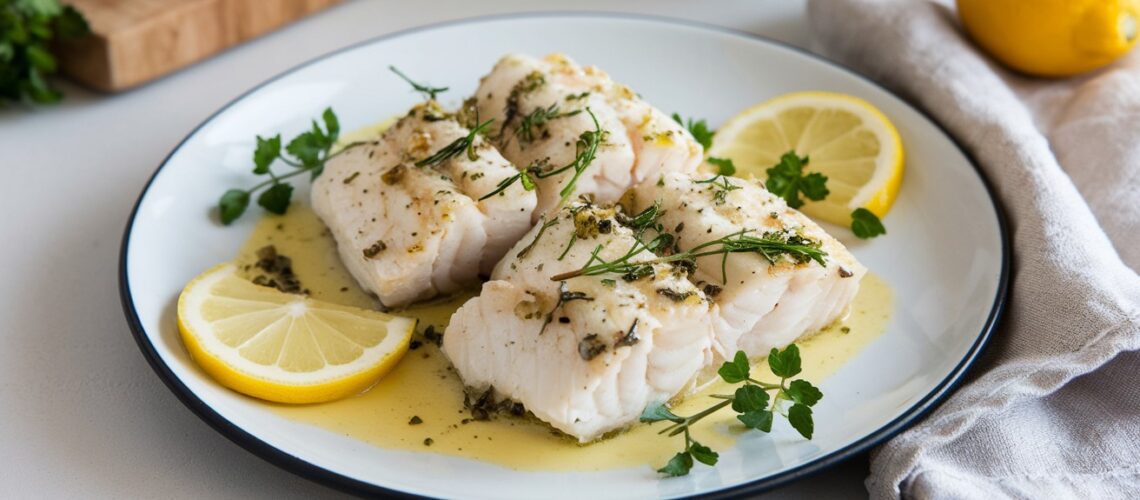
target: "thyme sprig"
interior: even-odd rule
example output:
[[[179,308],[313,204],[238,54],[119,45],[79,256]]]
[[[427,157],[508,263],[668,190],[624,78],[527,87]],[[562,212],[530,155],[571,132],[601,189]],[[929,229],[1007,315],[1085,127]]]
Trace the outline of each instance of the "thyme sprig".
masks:
[[[442,148],[435,153],[425,158],[415,162],[415,166],[420,167],[438,165],[466,151],[467,158],[471,161],[478,160],[478,155],[474,149],[474,144],[476,135],[481,133],[486,127],[492,123],[493,119],[489,119],[472,128],[466,136],[458,138]]]
[[[790,380],[801,372],[801,360],[798,347],[793,343],[782,350],[772,348],[767,359],[771,372],[781,380],[777,383],[759,381],[751,377],[749,360],[743,351],[737,351],[733,360],[724,362],[717,374],[728,384],[742,383],[731,395],[717,394],[711,396],[721,400],[698,413],[685,417],[676,415],[662,403],[651,404],[643,412],[639,420],[649,423],[668,421],[673,423],[657,433],[672,437],[683,433],[684,441],[682,451],[673,456],[666,465],[656,471],[669,476],[682,476],[689,473],[695,460],[710,466],[717,463],[719,454],[692,438],[691,429],[694,424],[728,406],[737,414],[737,419],[749,429],[771,432],[775,413],[784,416],[799,434],[810,440],[815,431],[811,408],[823,398],[822,392],[808,381],[800,379]]]
[[[257,203],[268,211],[277,214],[284,214],[289,206],[293,190],[292,184],[282,181],[307,173],[314,179],[321,174],[326,162],[363,142],[350,143],[336,153],[329,153],[338,140],[340,128],[339,121],[331,108],[326,108],[322,115],[323,127],[314,119],[309,131],[300,134],[286,144],[283,153],[281,134],[266,138],[256,136],[256,146],[253,156],[254,174],[268,176],[268,179],[248,189],[230,189],[223,194],[218,204],[221,223],[228,225],[241,216],[247,208],[254,193],[267,187],[257,199]],[[279,161],[294,170],[278,175],[272,169],[272,165]]]
[[[602,261],[597,264],[588,263],[580,269],[559,274],[551,277],[551,281],[562,281],[581,276],[592,276],[612,273],[630,276],[643,276],[656,264],[685,261],[693,262],[700,257],[712,255],[722,255],[722,281],[727,282],[726,264],[728,255],[734,253],[754,253],[763,257],[770,263],[775,263],[782,256],[787,256],[799,264],[814,260],[824,267],[827,253],[821,250],[820,243],[798,235],[769,232],[754,237],[755,230],[744,229],[737,232],[694,246],[689,250],[645,260],[633,260],[645,250],[653,252],[670,246],[674,240],[671,234],[661,233],[647,244],[638,238],[625,254],[611,261]]]
[[[390,70],[410,85],[411,85],[416,92],[420,92],[426,98],[432,100],[436,99],[437,94],[442,93],[450,89],[447,87],[432,87],[427,84],[422,84],[414,81],[407,76],[394,66],[389,65]]]
[[[594,130],[583,131],[576,143],[576,154],[575,159],[563,166],[551,169],[547,168],[543,163],[535,163],[525,168],[516,174],[501,181],[496,188],[479,199],[481,201],[501,193],[516,182],[521,182],[525,190],[530,191],[535,189],[537,179],[543,179],[564,173],[572,169],[574,173],[569,181],[560,192],[561,197],[559,206],[564,205],[576,189],[576,185],[579,178],[595,159],[598,147],[604,142],[606,131],[602,130],[598,121],[592,110],[588,107],[584,109],[590,116],[594,125]]]

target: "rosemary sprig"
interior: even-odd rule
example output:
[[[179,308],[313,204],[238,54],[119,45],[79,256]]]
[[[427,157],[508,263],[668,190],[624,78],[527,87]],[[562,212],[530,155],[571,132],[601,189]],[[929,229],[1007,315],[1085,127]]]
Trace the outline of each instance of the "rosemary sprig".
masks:
[[[811,407],[823,398],[822,392],[805,379],[789,380],[801,372],[801,360],[798,347],[793,343],[782,350],[774,348],[769,353],[768,364],[773,374],[781,379],[778,383],[764,382],[751,378],[749,361],[744,351],[738,351],[733,360],[725,362],[717,372],[724,381],[731,384],[742,383],[732,395],[711,395],[720,401],[697,413],[687,417],[675,415],[662,402],[647,406],[640,418],[642,422],[668,421],[673,423],[657,433],[670,436],[684,434],[684,447],[658,472],[671,476],[688,475],[695,460],[710,466],[716,464],[719,457],[717,453],[692,438],[690,430],[694,424],[730,405],[740,422],[750,429],[770,432],[775,414],[783,415],[797,432],[807,439],[811,439],[814,429]],[[769,391],[775,391],[770,397]]]
[[[435,153],[419,161],[415,162],[415,166],[420,167],[438,165],[456,156],[465,151],[469,160],[474,161],[478,159],[478,156],[474,149],[475,136],[483,131],[494,119],[490,119],[477,125],[469,131],[468,135],[457,139],[442,148]]]
[[[574,160],[563,166],[551,169],[547,169],[540,163],[533,164],[525,168],[515,175],[502,180],[494,190],[481,197],[480,201],[484,200],[502,192],[516,182],[521,182],[525,190],[530,191],[536,187],[536,179],[542,179],[561,174],[573,169],[574,173],[570,180],[560,192],[561,199],[559,205],[563,206],[576,189],[576,184],[581,175],[595,159],[598,148],[603,141],[607,131],[602,130],[594,113],[587,107],[585,109],[592,119],[595,128],[580,135],[576,145],[576,156]]]
[[[569,117],[581,113],[581,109],[568,112],[562,112],[559,108],[557,103],[553,103],[546,108],[537,108],[530,113],[524,116],[515,132],[515,136],[523,143],[529,143],[534,141],[534,132],[535,128],[544,126],[546,123],[555,119]]]
[[[577,270],[559,274],[551,277],[551,281],[562,281],[580,276],[592,276],[612,273],[627,275],[645,275],[646,269],[654,264],[684,261],[694,262],[697,258],[710,255],[722,255],[722,280],[727,283],[726,264],[728,255],[734,253],[754,253],[763,257],[770,263],[775,263],[780,256],[787,256],[799,264],[814,260],[823,266],[827,266],[823,258],[827,255],[820,247],[819,243],[801,236],[770,232],[757,236],[749,235],[755,230],[746,229],[697,245],[688,250],[641,261],[632,260],[644,250],[655,251],[669,246],[674,238],[667,233],[660,234],[649,243],[642,243],[639,238],[627,253],[611,261],[590,265],[590,263]]]
[[[412,80],[394,66],[390,65],[389,69],[398,76],[412,86],[414,90],[424,95],[426,99],[435,100],[437,95],[446,91],[450,88],[448,87],[432,87],[429,85],[416,82]]]

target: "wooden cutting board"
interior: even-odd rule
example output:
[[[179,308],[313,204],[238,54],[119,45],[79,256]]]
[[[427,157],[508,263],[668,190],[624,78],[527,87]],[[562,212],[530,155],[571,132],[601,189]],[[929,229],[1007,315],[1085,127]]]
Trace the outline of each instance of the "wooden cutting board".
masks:
[[[64,0],[79,10],[87,18],[94,35],[58,46],[62,73],[83,84],[103,91],[119,91],[139,85],[206,58],[236,44],[268,32],[339,2],[341,0]]]

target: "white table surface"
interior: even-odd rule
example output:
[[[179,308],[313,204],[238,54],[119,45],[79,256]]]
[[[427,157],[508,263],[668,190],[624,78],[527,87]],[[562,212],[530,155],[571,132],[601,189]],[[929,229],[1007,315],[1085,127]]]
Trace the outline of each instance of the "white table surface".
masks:
[[[160,80],[121,95],[103,96],[65,85],[66,102],[51,108],[0,110],[0,174],[5,175],[0,200],[0,262],[7,263],[0,284],[0,498],[293,498],[338,497],[343,495],[278,468],[234,445],[194,416],[159,380],[136,347],[123,316],[117,289],[118,251],[126,219],[144,183],[169,151],[195,126],[235,96],[271,76],[320,54],[378,35],[440,21],[498,13],[543,10],[605,10],[642,13],[701,21],[752,32],[802,47],[808,43],[803,0],[609,1],[374,1],[349,2]],[[862,484],[868,461],[863,455],[830,470],[772,492],[769,498],[851,498],[867,496]]]

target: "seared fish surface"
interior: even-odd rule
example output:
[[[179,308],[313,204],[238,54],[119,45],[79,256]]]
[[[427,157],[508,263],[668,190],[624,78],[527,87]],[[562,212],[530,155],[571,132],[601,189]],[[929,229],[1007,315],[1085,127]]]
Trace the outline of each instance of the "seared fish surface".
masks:
[[[619,276],[581,276],[555,282],[551,276],[579,269],[595,259],[614,259],[639,246],[632,230],[622,225],[614,209],[578,202],[545,217],[509,251],[477,298],[471,299],[453,315],[443,338],[443,349],[469,387],[478,391],[493,390],[496,399],[513,399],[556,428],[585,442],[634,423],[647,404],[668,400],[688,387],[699,370],[711,361],[713,336],[709,306],[704,294],[687,279],[685,270],[665,264],[654,265],[650,273],[630,281]],[[644,249],[636,257],[648,260],[656,256]]]
[[[397,307],[478,284],[479,273],[486,275],[511,246],[531,227],[531,216],[536,204],[536,193],[520,191],[507,196],[478,200],[480,193],[491,191],[501,180],[517,173],[516,168],[478,134],[474,134],[472,146],[440,161],[423,163],[456,141],[468,137],[470,131],[431,101],[417,106],[379,137],[377,141],[349,149],[326,164],[324,173],[314,183],[311,193],[312,207],[334,235],[342,261],[362,287],[376,294],[384,306]]]
[[[597,203],[615,202],[631,186],[651,176],[666,172],[693,172],[700,165],[703,149],[685,128],[664,113],[645,102],[626,86],[615,82],[604,71],[592,66],[580,66],[563,55],[553,54],[541,59],[520,55],[507,55],[482,79],[474,96],[465,103],[465,110],[482,120],[493,119],[491,137],[505,157],[522,169],[532,165],[540,171],[549,172],[572,163],[583,152],[578,140],[586,133],[598,130],[604,138],[594,159],[577,182],[575,195],[588,195]],[[537,179],[538,205],[534,218],[558,207],[562,197],[560,191],[571,181],[573,169],[560,174]],[[517,183],[511,190],[523,190]]]
[[[659,220],[664,230],[673,233],[678,250],[685,251],[712,240],[743,234],[751,236],[810,242],[826,253],[826,266],[812,260],[800,261],[780,254],[772,262],[761,253],[751,252],[708,255],[696,259],[696,271],[692,278],[709,296],[716,305],[715,324],[717,352],[730,359],[736,350],[743,350],[750,356],[766,355],[771,348],[786,346],[804,335],[821,329],[842,316],[855,296],[866,270],[842,244],[801,213],[788,207],[783,199],[744,179],[716,176],[695,177],[682,174],[664,174],[655,182],[644,182],[631,192],[632,205],[640,210],[658,203],[662,214]]]

